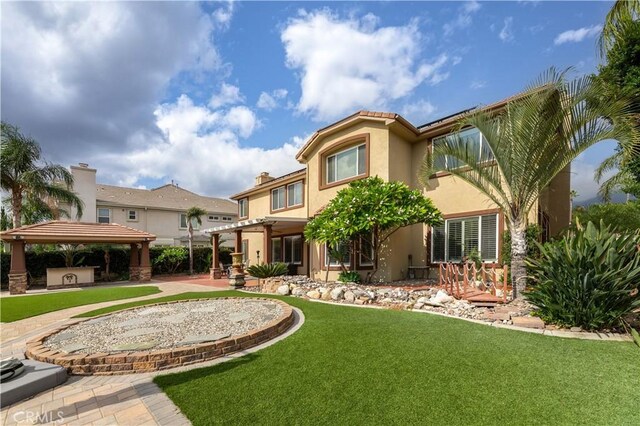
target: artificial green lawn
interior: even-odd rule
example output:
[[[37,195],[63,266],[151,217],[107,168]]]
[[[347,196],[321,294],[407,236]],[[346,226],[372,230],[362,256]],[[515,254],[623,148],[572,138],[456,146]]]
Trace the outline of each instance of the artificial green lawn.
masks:
[[[591,341],[559,338],[495,328],[433,315],[320,304],[294,298],[279,298],[303,310],[306,320],[301,329],[281,342],[252,354],[211,367],[157,377],[155,381],[194,424],[450,424],[640,424],[638,397],[640,390],[640,350],[631,343]],[[227,292],[209,292],[158,299],[231,296],[250,297],[247,293]]]
[[[116,287],[69,291],[38,295],[32,295],[16,297],[7,297],[0,299],[0,322],[11,322],[46,313],[68,308],[102,302],[124,299],[140,297],[159,293],[160,291],[156,286],[144,286],[142,287]]]

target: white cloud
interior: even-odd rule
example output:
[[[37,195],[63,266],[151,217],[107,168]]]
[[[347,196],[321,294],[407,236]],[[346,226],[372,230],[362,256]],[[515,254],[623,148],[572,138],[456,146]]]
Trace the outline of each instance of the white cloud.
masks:
[[[286,66],[299,72],[302,95],[296,107],[298,112],[311,115],[314,120],[321,121],[335,119],[360,109],[380,109],[387,106],[388,102],[406,96],[422,83],[437,84],[449,76],[443,69],[449,62],[448,56],[443,54],[433,59],[431,63],[419,62],[422,37],[415,22],[399,27],[377,27],[377,21],[370,17],[359,20],[355,18],[341,19],[327,10],[307,13],[303,10],[298,17],[290,20],[282,32],[281,37],[286,53]]]
[[[88,156],[96,152],[127,152],[129,148],[160,135],[152,112],[175,76],[180,75],[186,81],[191,74],[197,74],[212,82],[224,65],[213,42],[218,22],[195,2],[162,2],[153,4],[144,2],[10,2],[2,5],[1,88],[1,107],[3,119],[17,125],[40,142],[47,158],[55,162],[84,161],[78,156]]]
[[[243,102],[244,100],[239,88],[231,84],[223,83],[220,89],[219,93],[214,94],[211,98],[208,104],[213,108],[218,108],[222,106],[228,105],[232,105]]]
[[[481,7],[480,3],[475,0],[470,0],[472,1],[465,2],[458,10],[456,18],[453,20],[444,24],[443,27],[444,35],[448,36],[452,34],[457,30],[466,28],[466,27],[470,26],[473,20],[472,15],[476,13]]]
[[[583,27],[576,30],[569,30],[561,33],[555,38],[554,43],[555,45],[559,45],[570,42],[580,42],[587,38],[591,38],[596,36],[600,33],[602,29],[602,25],[594,25],[589,27]]]
[[[475,90],[480,89],[486,87],[486,81],[477,80],[473,80],[470,84],[469,88]]]
[[[216,110],[204,105],[196,105],[190,97],[182,95],[174,102],[158,106],[155,111],[156,123],[163,133],[150,144],[130,152],[125,156],[118,154],[100,155],[91,160],[99,170],[109,170],[110,180],[121,185],[133,186],[143,179],[169,180],[174,178],[184,188],[200,193],[225,197],[251,186],[254,178],[268,166],[272,174],[277,176],[301,168],[294,156],[306,139],[295,138],[279,147],[269,149],[240,146],[239,137],[248,137],[258,125],[255,115],[246,106],[235,106],[227,110]]]
[[[513,17],[507,17],[504,21],[504,25],[499,34],[499,38],[504,42],[512,41],[514,37],[513,34],[512,27],[513,21]]]
[[[265,110],[270,111],[274,109],[279,105],[278,101],[283,99],[287,96],[288,92],[286,89],[277,89],[269,93],[265,92],[261,92],[258,100],[256,105],[257,107]]]
[[[433,104],[428,101],[424,100],[420,100],[414,103],[404,105],[401,111],[401,115],[408,120],[414,124],[419,125],[427,122],[429,118],[433,116],[437,109]]]

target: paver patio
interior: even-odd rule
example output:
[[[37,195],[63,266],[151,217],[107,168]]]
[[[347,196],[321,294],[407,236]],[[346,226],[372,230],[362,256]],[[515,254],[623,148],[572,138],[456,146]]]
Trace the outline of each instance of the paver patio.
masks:
[[[114,376],[70,376],[69,380],[63,385],[42,393],[32,398],[5,408],[0,411],[0,425],[11,425],[47,423],[77,425],[96,425],[129,424],[151,425],[155,424],[178,425],[189,424],[189,422],[157,386],[151,380],[157,373]],[[2,324],[2,334],[1,357],[13,356],[23,358],[27,340],[63,324],[82,321],[71,317],[84,312],[123,303],[122,299],[118,300],[66,309],[10,323]],[[222,290],[228,288],[227,280],[210,280],[205,277],[190,279],[177,282],[174,278],[163,281],[152,281],[151,284],[158,286],[163,293],[126,300],[128,302],[203,290],[203,285]],[[175,370],[196,368],[225,361],[230,358],[245,355],[245,351],[232,356],[205,363],[179,368]],[[298,325],[283,335],[284,337],[297,329]]]

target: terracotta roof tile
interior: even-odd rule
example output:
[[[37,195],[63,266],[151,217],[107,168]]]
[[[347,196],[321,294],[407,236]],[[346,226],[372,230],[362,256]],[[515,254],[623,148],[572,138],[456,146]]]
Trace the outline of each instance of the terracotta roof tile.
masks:
[[[15,240],[23,240],[27,242],[67,243],[78,243],[82,242],[91,243],[129,243],[155,240],[156,236],[147,232],[141,231],[125,226],[113,223],[108,224],[62,221],[51,221],[25,226],[5,231],[0,234],[0,238],[4,241],[9,242]]]

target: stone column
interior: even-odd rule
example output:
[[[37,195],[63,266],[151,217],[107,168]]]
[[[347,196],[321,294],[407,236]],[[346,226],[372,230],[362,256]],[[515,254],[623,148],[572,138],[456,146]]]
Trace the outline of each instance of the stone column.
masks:
[[[138,245],[139,244],[135,243],[130,245],[130,276],[129,281],[140,281],[140,271],[139,254]]]
[[[265,265],[272,262],[272,224],[267,224],[263,226],[263,240],[264,238],[263,245],[264,253],[263,257]]]
[[[213,234],[212,247],[212,265],[210,271],[210,275],[211,279],[220,279],[222,276],[222,271],[219,264],[219,234]]]
[[[27,289],[28,282],[27,275],[25,257],[25,243],[21,240],[17,240],[12,242],[11,243],[11,262],[9,274],[9,290],[10,294],[25,294]]]
[[[243,253],[237,252],[232,254],[232,271],[229,277],[229,285],[234,288],[244,287],[245,283],[243,265]]]
[[[151,270],[149,248],[149,241],[144,241],[146,242],[142,242],[140,264],[140,274],[139,281],[151,281]]]

